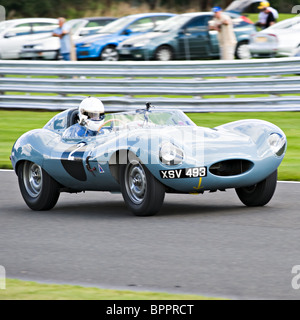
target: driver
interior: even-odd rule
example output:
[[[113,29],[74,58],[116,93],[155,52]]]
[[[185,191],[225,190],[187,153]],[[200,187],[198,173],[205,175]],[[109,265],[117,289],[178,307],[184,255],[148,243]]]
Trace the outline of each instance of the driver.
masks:
[[[101,126],[104,122],[105,115],[104,106],[102,102],[98,99],[93,97],[88,97],[81,102],[79,106],[79,121],[75,124],[68,128],[64,134],[65,137],[72,138],[94,136],[96,136]]]

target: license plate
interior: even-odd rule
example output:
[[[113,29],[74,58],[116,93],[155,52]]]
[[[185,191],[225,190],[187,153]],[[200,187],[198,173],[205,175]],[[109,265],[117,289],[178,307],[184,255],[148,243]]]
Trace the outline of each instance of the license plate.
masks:
[[[34,57],[36,54],[29,52],[24,52],[26,53],[21,53],[21,57],[26,57],[24,58],[29,57]]]
[[[265,37],[257,37],[255,40],[256,42],[261,43],[267,42],[267,38]]]
[[[120,53],[124,55],[129,55],[130,53],[130,51],[125,49],[122,49],[121,51],[120,49]]]
[[[203,177],[207,176],[207,167],[196,167],[192,168],[181,169],[167,170],[160,170],[160,175],[162,179],[173,179],[188,178],[192,178]]]

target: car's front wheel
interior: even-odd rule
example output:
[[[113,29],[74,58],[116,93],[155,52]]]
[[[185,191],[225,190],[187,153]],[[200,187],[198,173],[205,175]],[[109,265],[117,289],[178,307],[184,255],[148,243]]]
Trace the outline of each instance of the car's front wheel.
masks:
[[[247,206],[264,206],[270,201],[274,194],[276,188],[277,182],[277,170],[272,173],[272,174],[262,181],[252,186],[240,188],[236,188],[236,192],[240,200]]]
[[[100,58],[103,61],[117,61],[119,60],[119,56],[115,46],[108,46],[104,48],[101,53]]]
[[[165,189],[163,185],[157,180],[155,178],[143,164],[136,160],[121,166],[119,174],[120,174],[119,178],[121,186],[122,194],[125,202],[127,206],[135,215],[140,216],[148,216],[155,215],[160,209],[163,203],[165,194]]]
[[[155,59],[159,61],[169,61],[173,59],[173,52],[171,48],[167,46],[164,45],[164,46],[159,47],[156,51],[155,55]]]
[[[26,161],[21,163],[18,167],[17,171],[18,179],[20,190],[24,200],[30,209],[38,211],[47,210],[52,209],[56,204],[60,194],[59,184],[53,179],[38,165],[30,161]]]

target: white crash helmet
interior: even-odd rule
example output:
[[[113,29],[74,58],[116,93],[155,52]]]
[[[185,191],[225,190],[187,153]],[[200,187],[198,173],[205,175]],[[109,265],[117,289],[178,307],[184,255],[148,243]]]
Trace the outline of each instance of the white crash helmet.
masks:
[[[104,106],[102,102],[98,99],[93,97],[90,97],[86,98],[80,103],[79,108],[79,124],[83,125],[84,126],[88,129],[93,131],[97,131],[104,122],[105,115]]]

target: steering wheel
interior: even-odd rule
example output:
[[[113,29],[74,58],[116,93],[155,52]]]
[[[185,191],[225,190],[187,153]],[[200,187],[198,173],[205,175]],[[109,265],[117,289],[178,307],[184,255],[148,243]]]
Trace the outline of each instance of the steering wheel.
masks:
[[[119,119],[111,119],[106,121],[99,127],[98,132],[108,123],[111,122],[118,121],[126,125],[127,124],[123,121]]]

